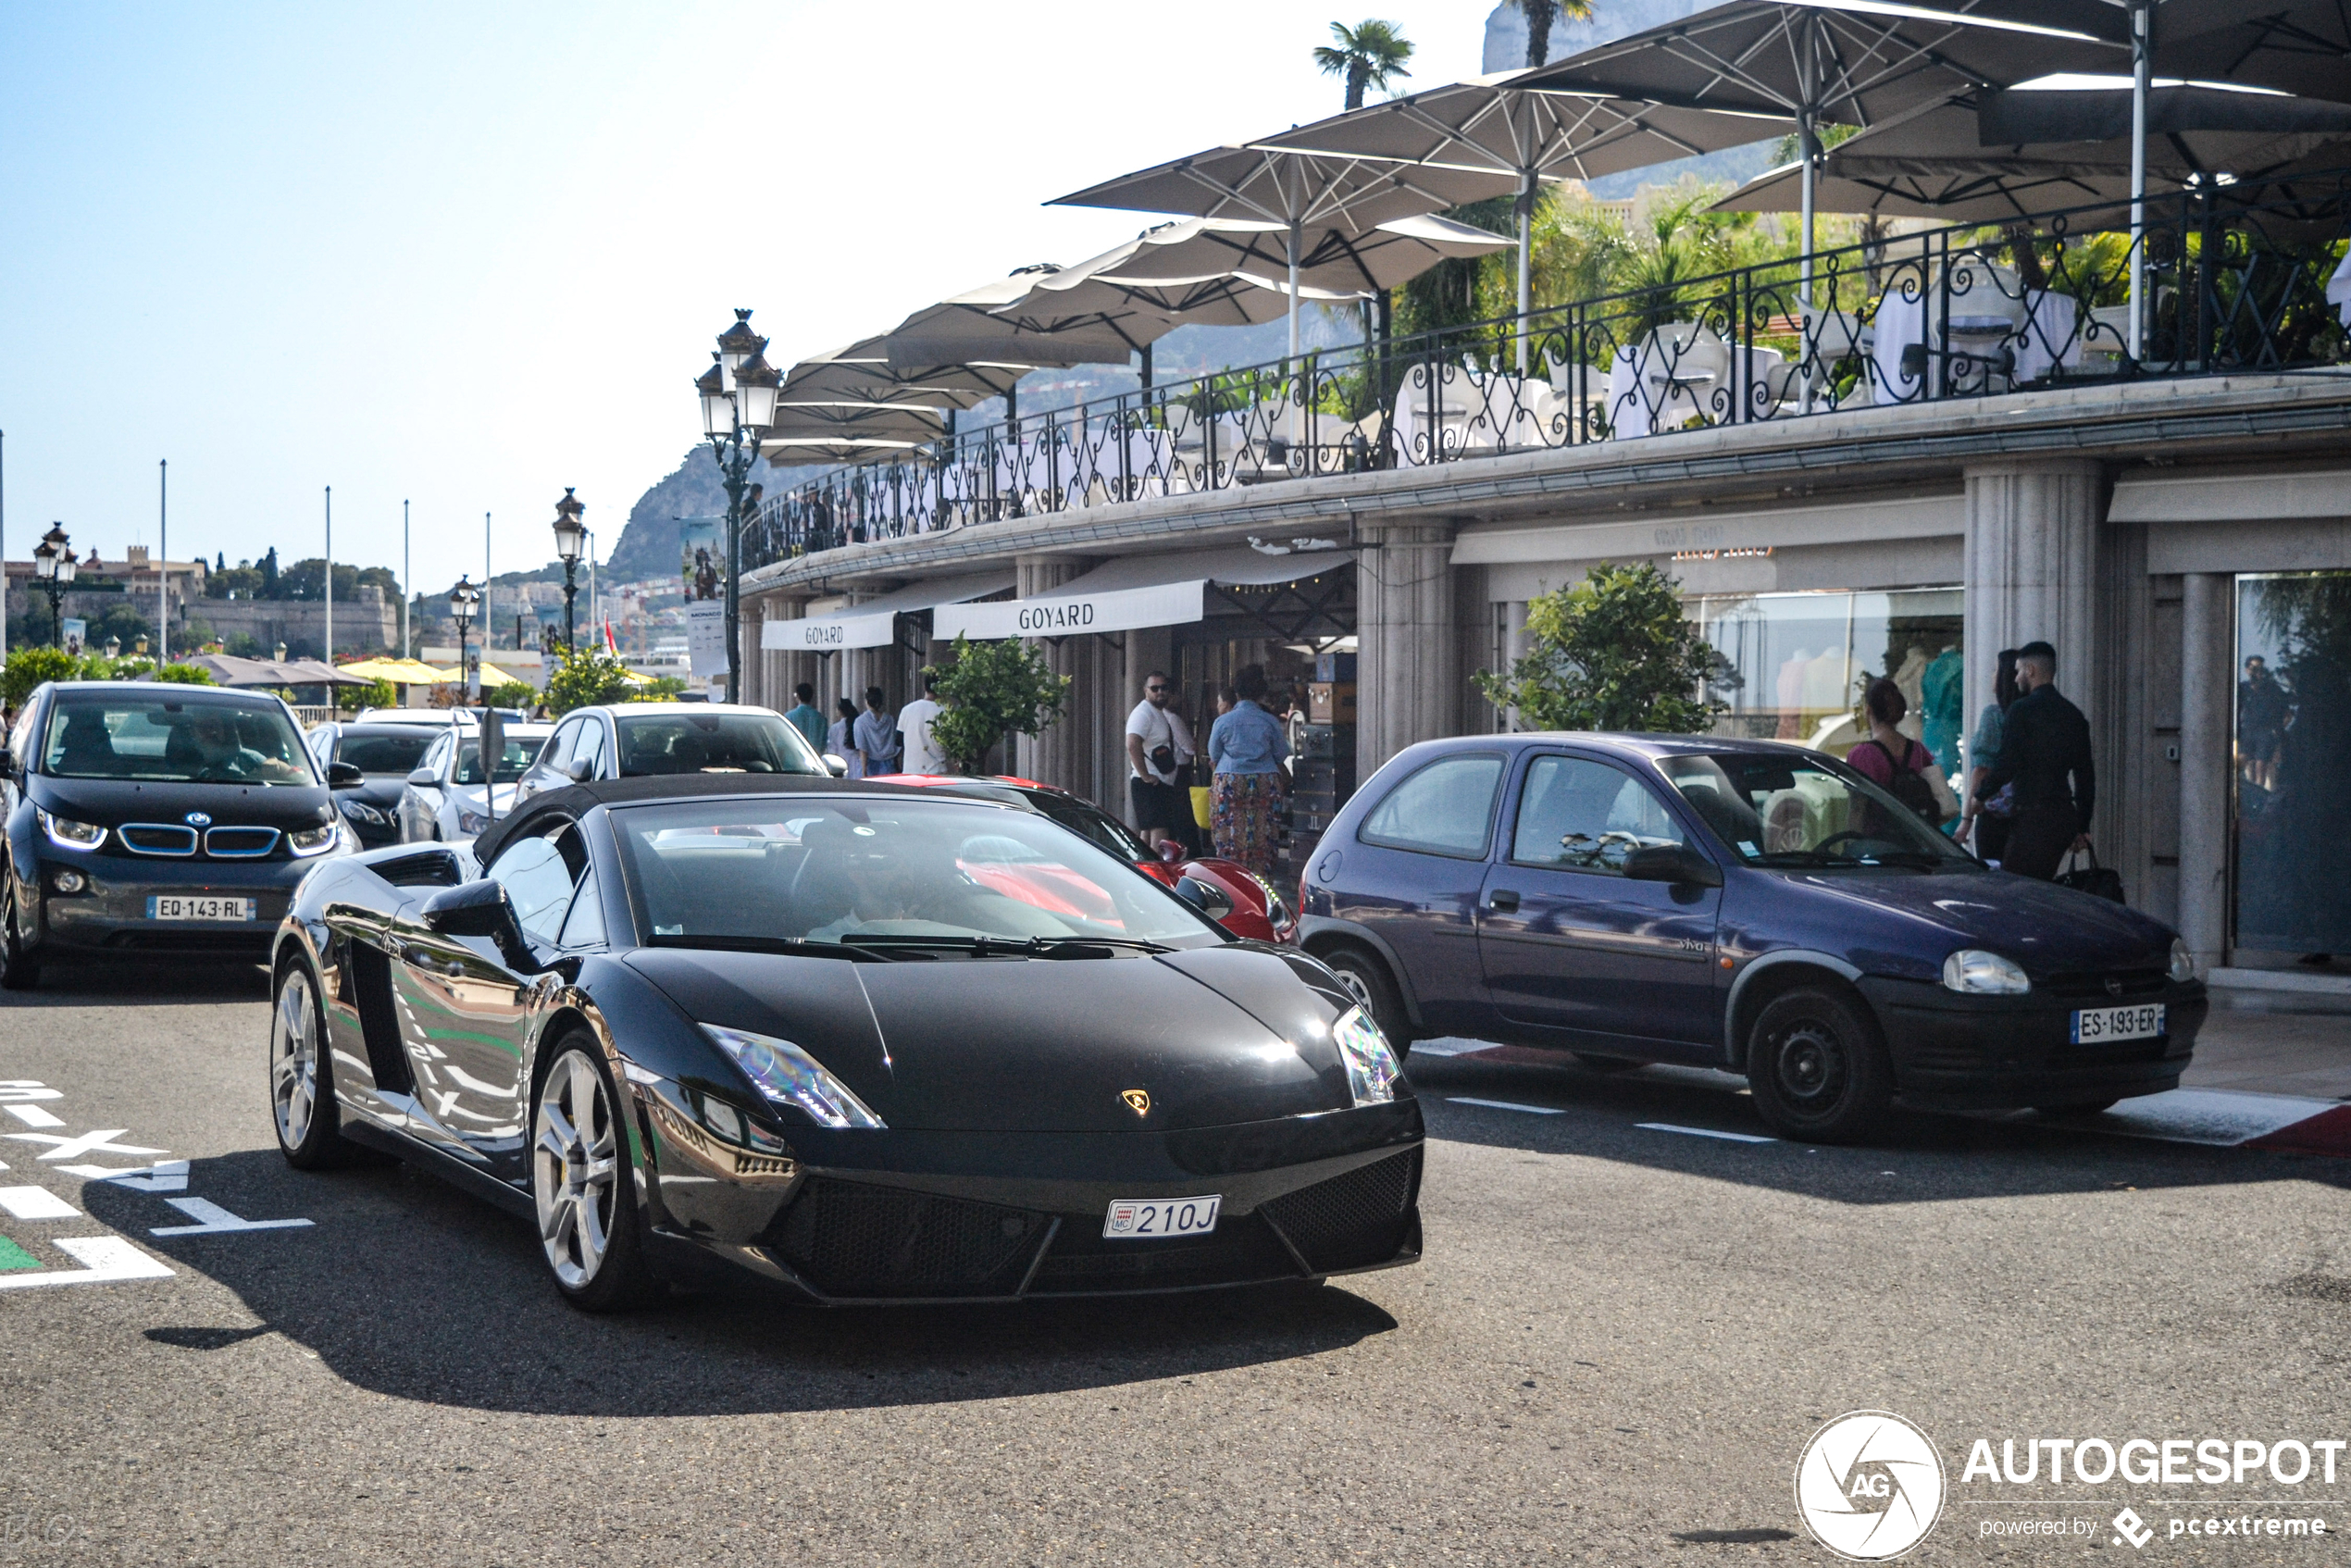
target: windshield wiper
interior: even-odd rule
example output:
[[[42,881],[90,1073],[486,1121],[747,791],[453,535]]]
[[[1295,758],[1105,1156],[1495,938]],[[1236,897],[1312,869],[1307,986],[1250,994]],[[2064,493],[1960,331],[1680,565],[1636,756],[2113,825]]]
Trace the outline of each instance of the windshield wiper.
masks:
[[[846,958],[854,961],[877,961],[881,955],[844,947],[839,943],[804,939],[753,936],[656,934],[648,945],[659,947]]]
[[[1079,956],[1084,948],[1126,948],[1150,952],[1175,951],[1158,943],[1132,939],[1082,936],[1017,939],[985,936],[967,937],[893,933],[864,935],[848,935],[838,940],[844,945],[879,949],[930,949],[967,952],[982,957],[994,955],[1033,957]]]
[[[1862,860],[1860,864],[1926,869],[1937,869],[1955,863],[1946,858],[1920,851],[1895,851],[1874,853]]]
[[[1789,865],[1813,866],[1848,866],[1860,864],[1854,860],[1816,850],[1770,852],[1758,857],[1751,863],[1758,865]]]

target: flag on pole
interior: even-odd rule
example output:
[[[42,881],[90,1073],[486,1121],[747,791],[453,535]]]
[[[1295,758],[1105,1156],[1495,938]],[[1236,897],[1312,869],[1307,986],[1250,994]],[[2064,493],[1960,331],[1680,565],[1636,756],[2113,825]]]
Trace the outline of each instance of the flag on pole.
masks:
[[[608,616],[603,624],[604,640],[609,653],[617,658],[617,649]]]

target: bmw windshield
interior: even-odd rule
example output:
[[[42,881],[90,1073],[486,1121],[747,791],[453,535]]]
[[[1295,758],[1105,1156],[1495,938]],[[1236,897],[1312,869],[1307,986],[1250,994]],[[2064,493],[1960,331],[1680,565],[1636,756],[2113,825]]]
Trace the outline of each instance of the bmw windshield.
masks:
[[[115,692],[62,691],[50,708],[42,752],[42,771],[58,778],[313,787],[319,782],[296,728],[280,707],[167,696],[151,686]]]
[[[817,946],[891,953],[1040,952],[1069,944],[1138,949],[1213,945],[1224,939],[1201,915],[1126,864],[1038,814],[950,801],[877,800],[741,799],[617,809],[613,817],[641,921],[657,945]]]
[[[1671,756],[1661,760],[1660,768],[1725,845],[1749,865],[1774,868],[1836,868],[1889,865],[1949,872],[1975,867],[1981,864],[1883,789],[1793,750],[1788,753],[1751,753]]]

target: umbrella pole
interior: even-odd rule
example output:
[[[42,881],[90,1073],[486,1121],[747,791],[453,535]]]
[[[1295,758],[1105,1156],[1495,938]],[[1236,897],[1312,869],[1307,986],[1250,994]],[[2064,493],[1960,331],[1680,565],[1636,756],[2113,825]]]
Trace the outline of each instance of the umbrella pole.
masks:
[[[2128,332],[2128,349],[2134,365],[2142,358],[2144,346],[2144,294],[2146,228],[2146,153],[2151,68],[2151,4],[2146,0],[2134,0],[2129,12],[2133,56],[2131,184],[2132,188]]]
[[[1535,185],[1535,172],[1529,168],[1521,170],[1522,182],[1516,204],[1518,227],[1516,292],[1516,368],[1522,379],[1528,373],[1529,350],[1526,320],[1531,311],[1531,219]]]
[[[1300,222],[1294,217],[1289,224],[1286,240],[1288,286],[1288,363],[1285,368],[1291,374],[1296,374],[1300,351]],[[1304,389],[1301,385],[1298,396],[1288,399],[1288,435],[1293,442],[1297,439],[1297,404],[1304,398]]]

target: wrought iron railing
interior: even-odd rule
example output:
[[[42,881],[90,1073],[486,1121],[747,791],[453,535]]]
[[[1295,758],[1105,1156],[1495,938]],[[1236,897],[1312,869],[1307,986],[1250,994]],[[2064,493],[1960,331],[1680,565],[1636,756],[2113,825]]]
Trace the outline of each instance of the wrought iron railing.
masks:
[[[2340,262],[2348,177],[2327,176],[2270,201],[2239,200],[2229,188],[2154,197],[2134,243],[2115,204],[2035,216],[2032,228],[1944,227],[1767,263],[1405,339],[1326,350],[954,432],[912,458],[839,469],[765,502],[743,548],[746,567],[840,545],[1097,505],[1325,475],[1400,468],[1872,406],[2125,380],[2344,366],[2351,351],[2328,288]],[[2133,263],[2145,265],[2140,346],[2132,352],[2128,303]]]

